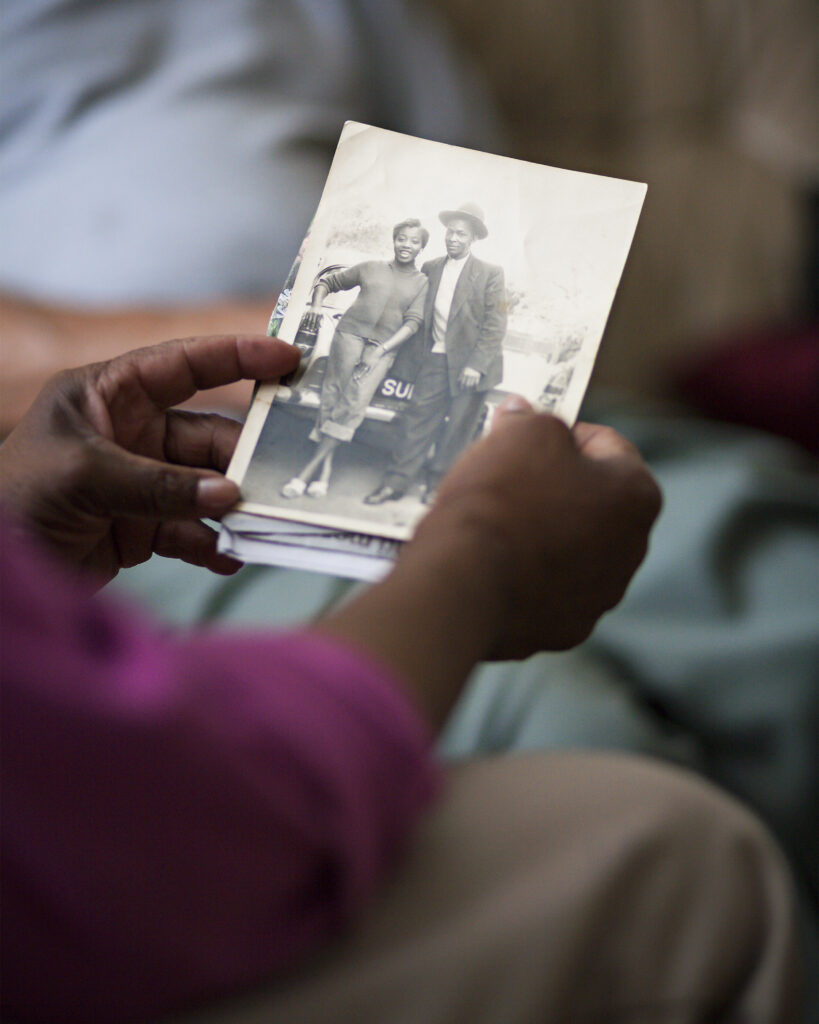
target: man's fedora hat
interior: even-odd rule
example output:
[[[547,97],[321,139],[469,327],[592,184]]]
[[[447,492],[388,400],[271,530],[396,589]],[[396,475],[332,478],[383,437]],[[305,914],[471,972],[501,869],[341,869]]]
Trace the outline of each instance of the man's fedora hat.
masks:
[[[483,211],[477,204],[470,202],[466,202],[460,206],[457,210],[447,210],[439,212],[439,219],[444,225],[448,225],[451,220],[457,218],[467,219],[473,226],[475,230],[475,234],[478,239],[482,239],[486,238],[488,234],[488,230],[485,224]]]

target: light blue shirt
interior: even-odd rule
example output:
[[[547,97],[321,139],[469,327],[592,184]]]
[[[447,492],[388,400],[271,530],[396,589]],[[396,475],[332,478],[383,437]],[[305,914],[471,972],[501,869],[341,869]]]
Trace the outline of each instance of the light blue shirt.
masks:
[[[427,18],[417,23],[399,0],[5,0],[0,23],[0,288],[47,300],[94,304],[158,303],[273,294],[284,279],[314,211],[338,135],[346,118],[367,121],[420,135],[468,145],[491,146],[494,137],[491,107],[476,81],[455,64],[444,37]]]

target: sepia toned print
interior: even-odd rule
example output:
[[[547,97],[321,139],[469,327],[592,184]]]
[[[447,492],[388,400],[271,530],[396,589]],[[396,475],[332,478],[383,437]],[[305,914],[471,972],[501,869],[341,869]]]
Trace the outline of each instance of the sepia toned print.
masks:
[[[259,388],[229,473],[242,486],[242,514],[303,523],[331,537],[349,532],[405,541],[432,500],[441,477],[466,446],[487,429],[496,407],[514,392],[571,423],[575,420],[644,199],[644,185],[529,164],[416,139],[355,123],[346,124],[314,221],[271,319],[271,332],[301,348],[302,364],[291,380]]]

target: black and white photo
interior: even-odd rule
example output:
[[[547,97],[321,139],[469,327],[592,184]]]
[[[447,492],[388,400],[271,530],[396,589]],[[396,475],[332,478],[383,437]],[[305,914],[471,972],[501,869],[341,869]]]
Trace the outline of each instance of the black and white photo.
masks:
[[[439,481],[463,450],[490,425],[494,410],[510,394],[518,394],[571,424],[576,418],[646,193],[642,184],[541,166],[419,139],[351,122],[345,125],[319,207],[271,321],[272,332],[301,348],[302,364],[291,380],[260,386],[228,474],[240,484],[243,498],[237,514],[267,520],[263,532],[276,535],[276,521],[303,524],[304,533],[291,526],[281,532],[292,548],[294,536],[344,539],[345,533],[406,541],[434,498]]]

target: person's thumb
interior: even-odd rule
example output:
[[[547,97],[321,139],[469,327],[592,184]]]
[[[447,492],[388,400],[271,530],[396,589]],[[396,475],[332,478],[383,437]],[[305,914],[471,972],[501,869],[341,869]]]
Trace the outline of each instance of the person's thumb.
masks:
[[[521,396],[513,394],[507,397],[497,408],[493,416],[490,429],[494,429],[508,416],[523,413],[530,413],[534,411],[533,407],[526,399]]]
[[[94,469],[78,482],[76,496],[99,515],[147,517],[159,519],[216,516],[227,510],[239,500],[239,488],[234,482],[217,473],[167,463],[131,453],[111,442],[104,442],[98,446]]]

